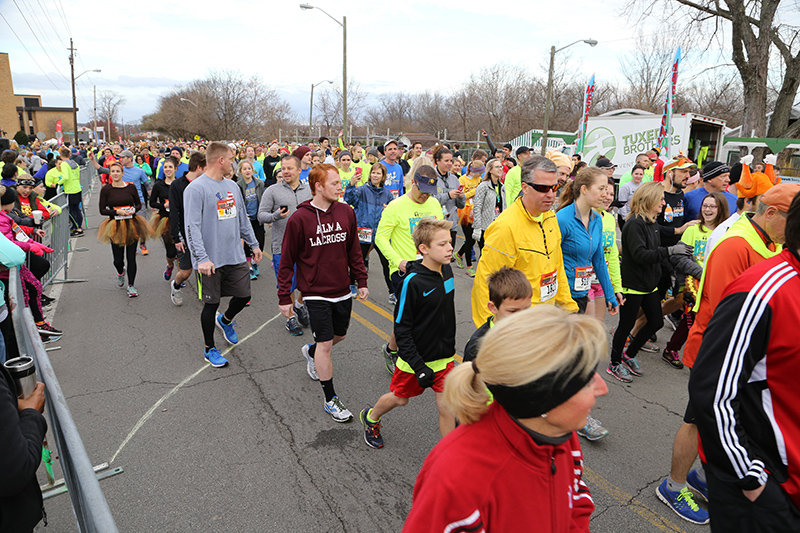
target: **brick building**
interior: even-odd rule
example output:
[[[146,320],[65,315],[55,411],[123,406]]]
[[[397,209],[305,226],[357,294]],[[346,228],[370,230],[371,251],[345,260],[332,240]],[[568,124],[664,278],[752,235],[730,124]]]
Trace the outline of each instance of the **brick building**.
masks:
[[[72,107],[46,107],[42,105],[41,95],[27,95],[15,94],[12,79],[8,54],[0,52],[0,130],[5,132],[4,136],[11,139],[20,129],[31,136],[43,131],[46,139],[55,138],[57,121],[62,120],[62,129],[65,134],[65,140],[72,140],[67,133],[74,131]]]

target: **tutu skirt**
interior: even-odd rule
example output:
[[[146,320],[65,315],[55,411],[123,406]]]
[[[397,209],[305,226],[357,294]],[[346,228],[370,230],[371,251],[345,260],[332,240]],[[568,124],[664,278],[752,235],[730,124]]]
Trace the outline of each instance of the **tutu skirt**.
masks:
[[[171,226],[169,217],[161,217],[156,211],[151,218],[150,223],[150,230],[152,237],[158,239],[168,237],[171,241]]]
[[[150,228],[146,220],[142,217],[137,215],[130,219],[119,220],[117,219],[107,219],[100,224],[98,231],[98,241],[106,243],[111,243],[120,246],[126,246],[143,241],[149,238],[151,234]]]

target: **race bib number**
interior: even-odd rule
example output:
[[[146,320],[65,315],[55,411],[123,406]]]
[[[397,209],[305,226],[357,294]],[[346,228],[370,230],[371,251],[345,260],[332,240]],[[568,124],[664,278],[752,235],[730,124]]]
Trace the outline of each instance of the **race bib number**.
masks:
[[[591,266],[585,267],[576,267],[575,270],[574,291],[578,292],[582,292],[590,290],[593,271]]]
[[[28,242],[30,239],[21,228],[20,226],[13,222],[12,226],[12,230],[15,235],[16,241],[21,242]]]
[[[357,229],[358,233],[359,242],[368,244],[372,243],[372,232],[373,234],[372,228],[362,228],[360,227]]]
[[[552,298],[557,294],[558,288],[557,272],[553,270],[553,272],[542,275],[540,285],[540,301],[544,302]]]
[[[132,219],[133,217],[133,207],[129,206],[124,206],[116,208],[126,210],[124,214],[119,214],[115,215],[115,219],[119,220],[123,220]]]
[[[222,220],[231,219],[236,217],[236,207],[234,198],[232,193],[228,192],[227,198],[223,200],[219,200],[217,203],[218,220]]]

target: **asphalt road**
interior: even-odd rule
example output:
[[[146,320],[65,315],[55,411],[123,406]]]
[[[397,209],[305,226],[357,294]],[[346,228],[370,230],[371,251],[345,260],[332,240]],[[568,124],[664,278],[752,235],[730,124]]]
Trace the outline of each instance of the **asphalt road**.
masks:
[[[73,254],[69,276],[90,281],[52,287],[46,292],[58,298],[53,324],[67,332],[50,355],[59,380],[92,462],[123,468],[125,473],[100,481],[120,532],[208,531],[297,532],[399,531],[409,510],[416,473],[439,438],[434,397],[429,392],[383,418],[385,447],[379,451],[366,447],[359,423],[337,424],[323,411],[321,386],[308,378],[299,348],[312,338],[308,329],[302,337],[290,337],[278,312],[275,279],[268,262],[264,262],[260,279],[252,283],[252,304],[236,317],[240,343],[226,354],[231,365],[217,370],[205,365],[199,319],[202,304],[186,288],[184,306],[173,307],[163,273],[165,262],[161,242],[150,243],[150,256],[137,258],[139,298],[130,299],[117,286],[109,247],[96,241],[93,229],[76,242],[89,250]],[[655,497],[655,488],[669,470],[672,441],[686,406],[688,371],[671,369],[656,353],[640,355],[646,375],[625,386],[604,373],[610,393],[599,400],[593,414],[611,431],[607,438],[593,443],[583,441],[586,478],[596,505],[591,530],[612,533],[705,530],[679,518]],[[369,303],[355,303],[348,337],[334,349],[334,382],[340,398],[355,415],[388,390],[389,379],[379,349],[392,328],[387,293],[376,259],[371,275]],[[460,353],[474,329],[471,321],[469,296],[472,280],[456,268],[457,346]],[[45,502],[50,524],[44,533],[77,531],[67,495]],[[663,347],[672,330],[660,331],[658,344]],[[102,218],[91,215],[89,225],[95,229]],[[227,348],[218,332],[218,347]],[[609,329],[617,322],[606,318]]]

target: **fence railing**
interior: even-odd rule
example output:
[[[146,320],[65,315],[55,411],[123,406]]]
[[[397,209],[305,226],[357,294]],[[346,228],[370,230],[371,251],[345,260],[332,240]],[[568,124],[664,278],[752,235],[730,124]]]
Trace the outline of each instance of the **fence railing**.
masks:
[[[50,429],[55,439],[61,466],[79,531],[89,533],[114,533],[118,530],[110,510],[65,399],[46,351],[36,328],[32,313],[24,302],[24,295],[18,270],[15,266],[9,269],[8,289],[12,312],[12,320],[20,355],[26,355],[33,358],[39,380],[45,384],[46,409],[50,425]]]

